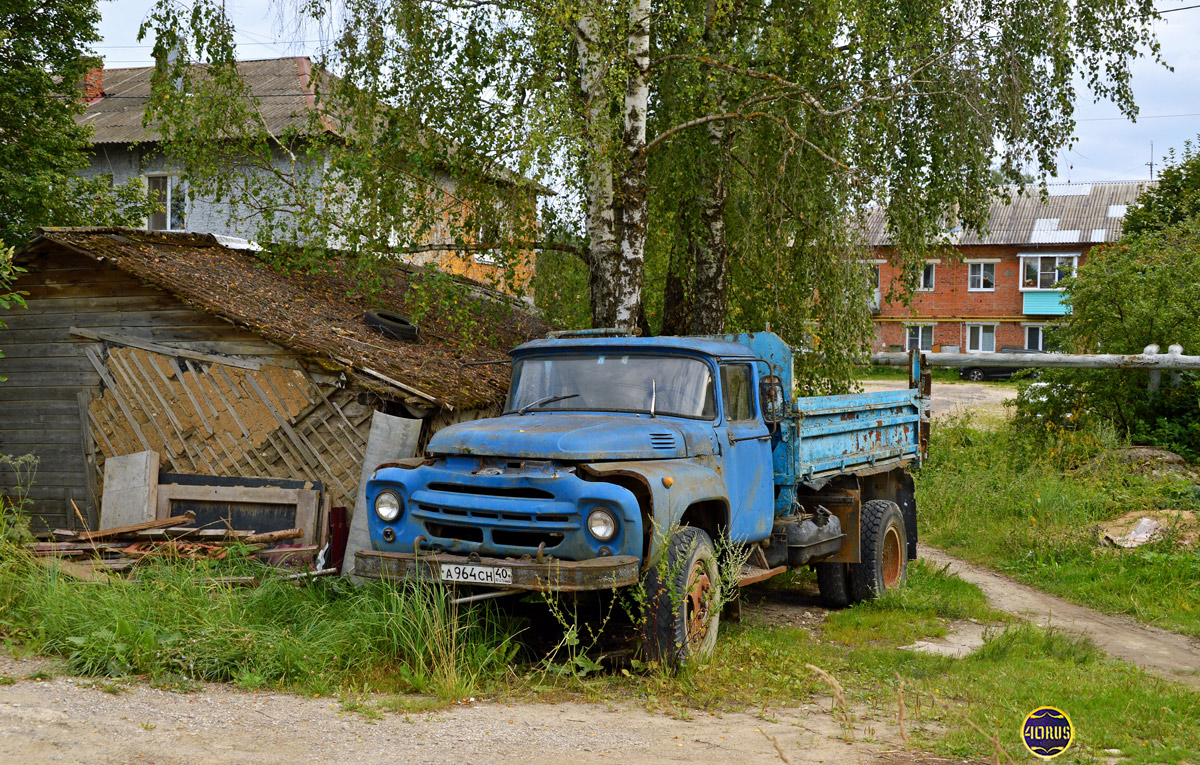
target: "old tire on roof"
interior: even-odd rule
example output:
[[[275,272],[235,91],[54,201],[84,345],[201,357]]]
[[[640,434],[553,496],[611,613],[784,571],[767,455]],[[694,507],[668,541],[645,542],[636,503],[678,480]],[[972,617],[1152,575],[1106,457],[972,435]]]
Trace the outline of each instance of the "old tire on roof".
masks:
[[[418,337],[418,327],[406,317],[391,311],[379,310],[369,310],[362,315],[364,323],[377,329],[389,337],[408,342],[415,342]]]
[[[849,577],[848,565],[840,563],[818,563],[814,565],[816,572],[819,592],[825,605],[831,608],[843,608],[851,604]]]
[[[861,562],[849,565],[851,598],[855,602],[877,598],[902,587],[906,580],[908,559],[906,542],[907,538],[903,515],[897,504],[886,500],[872,500],[862,504],[860,517],[861,529]]]
[[[718,564],[710,537],[701,528],[683,527],[673,534],[659,563],[650,568],[644,582],[646,600],[643,629],[643,648],[646,659],[671,667],[701,659],[711,653],[716,643],[721,609],[721,590]]]

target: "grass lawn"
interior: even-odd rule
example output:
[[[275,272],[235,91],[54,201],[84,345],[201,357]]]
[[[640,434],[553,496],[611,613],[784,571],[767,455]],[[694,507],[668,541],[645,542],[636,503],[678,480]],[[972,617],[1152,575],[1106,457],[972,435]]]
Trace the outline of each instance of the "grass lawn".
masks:
[[[922,540],[967,560],[988,566],[1045,591],[1098,610],[1125,615],[1186,634],[1200,636],[1200,551],[1183,545],[1169,532],[1163,540],[1133,549],[1117,549],[1100,544],[1100,524],[1126,514],[1161,511],[1200,511],[1200,494],[1191,480],[1140,474],[1137,468],[1105,456],[1104,446],[1113,446],[1112,439],[1089,433],[1064,432],[1056,442],[1036,444],[1016,433],[1010,425],[987,431],[975,429],[968,420],[935,423],[929,461],[916,480]]]

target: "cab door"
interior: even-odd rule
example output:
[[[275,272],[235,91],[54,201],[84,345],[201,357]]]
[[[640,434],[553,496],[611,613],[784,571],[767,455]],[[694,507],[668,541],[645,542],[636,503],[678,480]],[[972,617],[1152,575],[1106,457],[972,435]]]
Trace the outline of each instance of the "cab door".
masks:
[[[774,493],[770,433],[759,410],[755,372],[751,363],[723,363],[720,367],[720,379],[723,433],[719,434],[722,448],[722,469],[731,511],[731,536],[734,541],[740,542],[764,539],[770,534],[774,513]]]

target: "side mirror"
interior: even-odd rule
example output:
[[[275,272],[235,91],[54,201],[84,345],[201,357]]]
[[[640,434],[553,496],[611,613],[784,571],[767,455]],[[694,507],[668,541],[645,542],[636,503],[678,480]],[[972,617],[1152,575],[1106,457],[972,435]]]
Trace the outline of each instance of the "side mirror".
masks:
[[[764,376],[760,381],[759,394],[761,407],[764,421],[771,424],[777,423],[784,419],[786,412],[786,400],[785,393],[781,378],[775,375]]]

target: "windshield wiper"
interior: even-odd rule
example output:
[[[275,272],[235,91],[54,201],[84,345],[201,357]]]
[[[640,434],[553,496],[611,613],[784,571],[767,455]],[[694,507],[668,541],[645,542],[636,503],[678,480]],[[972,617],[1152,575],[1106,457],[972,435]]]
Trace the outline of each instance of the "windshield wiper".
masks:
[[[568,399],[578,397],[580,394],[575,393],[550,396],[532,402],[517,410],[517,415],[522,415],[533,409],[546,404]]]

